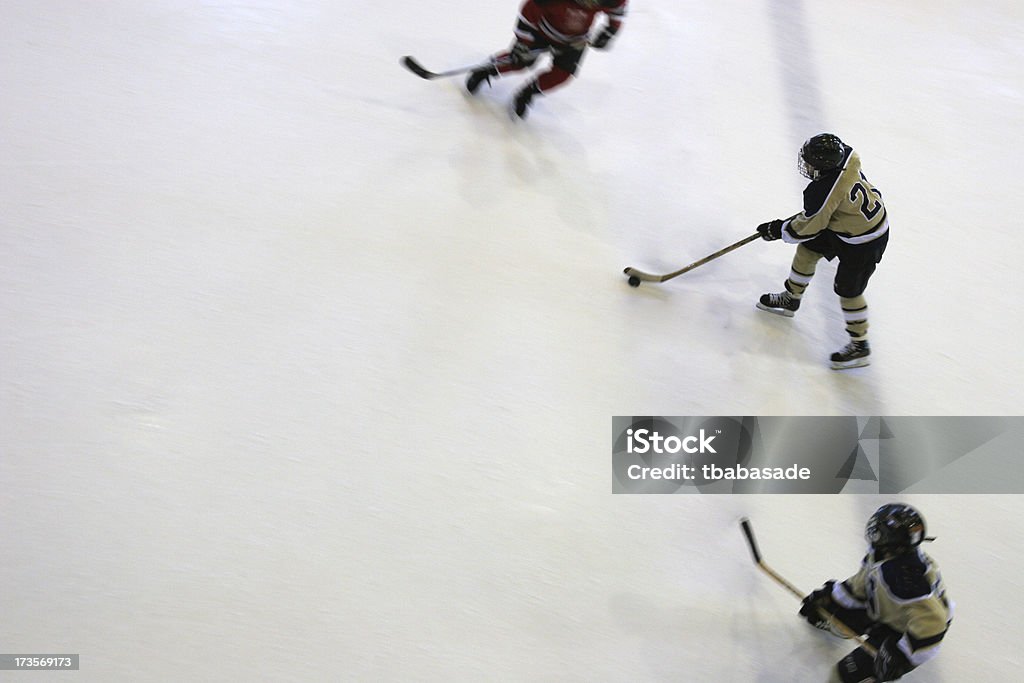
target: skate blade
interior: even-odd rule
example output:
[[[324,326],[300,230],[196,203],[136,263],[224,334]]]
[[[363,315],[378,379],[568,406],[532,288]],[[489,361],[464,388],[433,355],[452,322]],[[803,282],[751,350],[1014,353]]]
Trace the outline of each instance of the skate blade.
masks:
[[[756,307],[761,310],[770,313],[782,316],[791,318],[795,316],[795,311],[791,311],[786,309],[782,309],[769,307],[757,302]]]
[[[831,361],[831,368],[834,370],[844,370],[862,367],[866,366],[870,364],[870,357],[864,357],[862,358],[852,359],[848,361]]]

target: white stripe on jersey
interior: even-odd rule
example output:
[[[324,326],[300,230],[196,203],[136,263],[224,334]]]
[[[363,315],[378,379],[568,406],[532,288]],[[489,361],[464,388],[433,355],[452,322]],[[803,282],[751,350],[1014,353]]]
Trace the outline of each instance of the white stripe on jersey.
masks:
[[[559,43],[570,44],[580,42],[586,39],[589,34],[585,32],[580,34],[566,34],[562,33],[553,27],[546,19],[542,19],[541,24],[541,29],[545,35],[554,41]]]
[[[889,227],[887,218],[880,227],[870,232],[855,236],[848,236],[836,233],[838,238],[844,242],[850,244],[863,244],[880,237],[888,231]]]
[[[832,597],[838,604],[848,609],[866,609],[867,605],[866,601],[858,599],[849,593],[842,582],[838,581],[833,584]]]
[[[518,16],[518,21],[535,30],[537,29],[537,25],[534,24],[526,19],[523,14],[520,13]]]

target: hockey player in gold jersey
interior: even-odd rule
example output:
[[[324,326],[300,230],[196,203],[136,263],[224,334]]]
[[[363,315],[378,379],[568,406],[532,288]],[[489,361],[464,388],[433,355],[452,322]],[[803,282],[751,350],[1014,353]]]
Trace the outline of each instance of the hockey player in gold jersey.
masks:
[[[832,671],[830,683],[879,683],[896,680],[936,656],[952,617],[952,604],[948,598],[936,563],[918,547],[924,541],[934,540],[925,536],[925,523],[919,512],[910,505],[895,503],[882,506],[872,515],[866,526],[866,534],[870,547],[859,571],[844,582],[830,581],[804,599],[800,614],[818,629],[832,630],[817,608],[822,608],[868,640],[878,651],[874,656],[861,646],[842,659]]]
[[[803,192],[803,211],[788,219],[778,219],[759,225],[758,230],[766,241],[780,239],[798,245],[783,292],[762,295],[756,307],[791,318],[798,309],[801,297],[812,279],[818,260],[839,258],[833,291],[839,296],[850,344],[830,356],[834,370],[868,365],[869,359],[867,303],[863,295],[868,282],[883,254],[888,240],[888,218],[881,194],[867,179],[862,171],[859,154],[834,135],[824,132],[811,138],[801,148],[798,157],[799,171],[811,181]]]

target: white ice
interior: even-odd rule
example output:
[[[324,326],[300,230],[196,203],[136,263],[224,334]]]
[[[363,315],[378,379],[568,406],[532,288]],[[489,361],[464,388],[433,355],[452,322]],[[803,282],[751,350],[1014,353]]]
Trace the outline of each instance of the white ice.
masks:
[[[453,3],[250,0],[0,1],[0,651],[81,653],[78,681],[250,680],[820,682],[847,647],[795,619],[796,601],[753,568],[735,522],[752,517],[771,565],[804,590],[857,569],[866,518],[885,496],[612,496],[611,415],[1016,415],[1024,413],[1019,156],[1024,119],[1024,7],[1009,0],[661,3],[637,1],[613,50],[588,54],[577,81],[539,101],[526,123],[512,124],[504,108],[522,78],[508,77],[470,100],[458,80],[426,82],[399,67],[405,53],[438,70],[475,62],[510,42],[516,0]],[[621,268],[673,271],[801,208],[795,152],[805,137],[831,129],[860,151],[868,178],[885,193],[893,229],[888,251],[869,288],[873,365],[847,374],[828,370],[826,356],[846,342],[828,265],[822,266],[798,316],[790,321],[754,310],[756,297],[783,284],[793,247],[758,241],[674,281],[630,289]],[[1018,594],[1024,497],[912,495],[939,539],[931,548],[959,610],[941,656],[907,681],[1019,681],[1024,614]]]

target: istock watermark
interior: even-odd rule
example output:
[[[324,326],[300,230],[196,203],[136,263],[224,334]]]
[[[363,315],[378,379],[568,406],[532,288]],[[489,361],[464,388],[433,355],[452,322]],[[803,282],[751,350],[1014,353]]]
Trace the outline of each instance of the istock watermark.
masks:
[[[676,494],[807,493],[895,494],[910,489],[920,493],[1024,493],[1024,469],[1018,456],[1024,445],[1024,417],[939,417],[881,416],[715,417],[616,416],[612,418],[612,492],[619,494]]]
[[[717,453],[711,444],[716,435],[707,435],[704,429],[699,429],[699,434],[681,437],[674,435],[664,436],[658,432],[644,428],[635,430],[631,428],[626,430],[627,438],[627,453],[644,454],[651,452],[659,454],[696,453]],[[720,434],[722,430],[716,430],[716,434]]]

